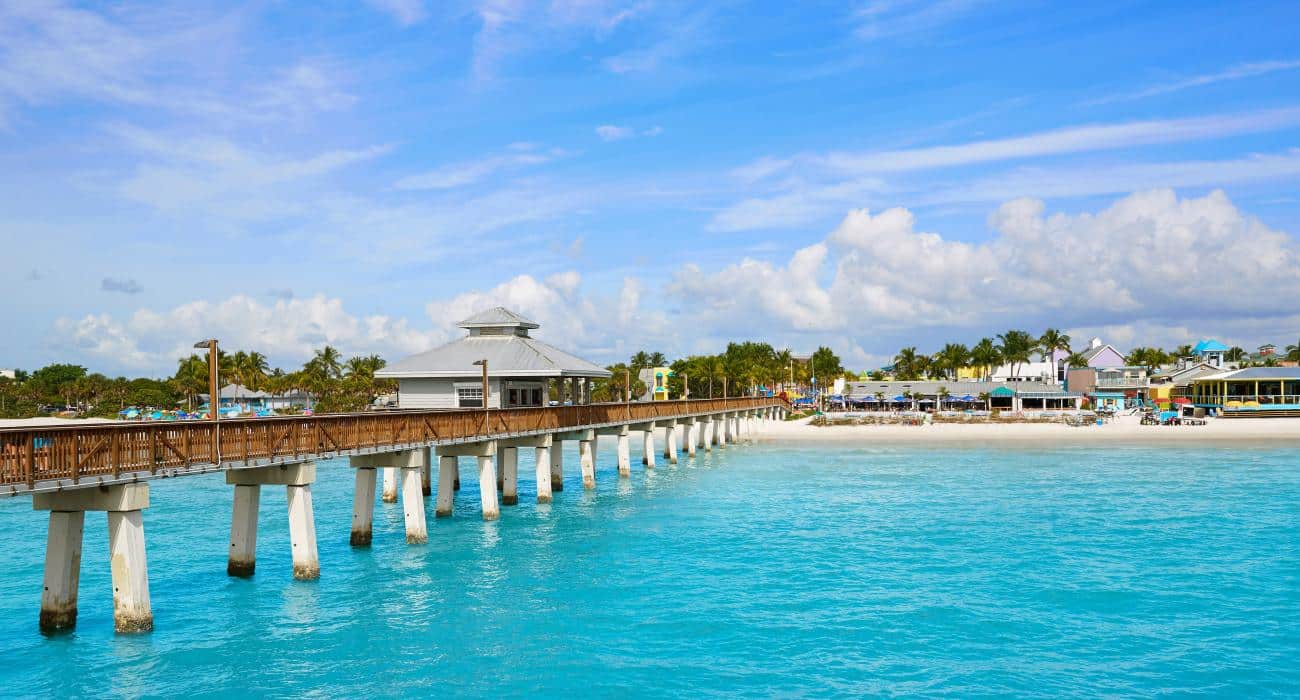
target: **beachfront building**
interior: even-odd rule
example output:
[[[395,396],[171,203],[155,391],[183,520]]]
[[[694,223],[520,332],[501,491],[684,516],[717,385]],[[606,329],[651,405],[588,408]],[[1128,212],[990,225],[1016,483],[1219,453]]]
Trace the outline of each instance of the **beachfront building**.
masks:
[[[1199,363],[1188,363],[1150,376],[1149,399],[1161,408],[1168,408],[1175,404],[1192,402],[1189,397],[1193,383],[1197,379],[1219,373],[1223,369],[1200,361]]]
[[[0,369],[0,378],[12,379],[16,379],[16,370],[10,369]]]
[[[668,381],[673,373],[669,367],[642,368],[638,374],[638,378],[647,388],[639,400],[646,401],[662,401],[670,399]]]
[[[315,398],[309,393],[297,390],[292,390],[277,394],[251,389],[239,384],[228,384],[219,391],[219,404],[221,408],[239,408],[245,411],[311,409]],[[206,402],[207,395],[203,394],[199,397]]]
[[[1249,415],[1300,416],[1300,369],[1292,367],[1252,367],[1202,376],[1192,381],[1190,397],[1194,405],[1214,411],[1220,411],[1225,415]]]
[[[1225,344],[1213,339],[1205,339],[1197,343],[1193,348],[1193,354],[1198,362],[1207,364],[1213,367],[1222,369],[1226,366],[1225,361],[1225,356],[1229,349]]]
[[[1056,383],[1027,381],[1005,382],[965,381],[931,381],[863,381],[846,383],[843,395],[846,405],[853,408],[871,410],[958,410],[970,408],[990,408],[1013,411],[1030,410],[1077,410],[1081,405],[1084,395],[1064,391]]]
[[[398,380],[398,408],[483,408],[485,399],[489,408],[535,407],[548,405],[553,392],[559,403],[590,403],[594,380],[612,377],[611,373],[603,368],[531,337],[530,332],[541,326],[505,308],[497,307],[471,316],[457,324],[468,332],[466,336],[437,348],[401,360],[375,373],[376,377]],[[482,361],[487,362],[488,396],[484,398]]]

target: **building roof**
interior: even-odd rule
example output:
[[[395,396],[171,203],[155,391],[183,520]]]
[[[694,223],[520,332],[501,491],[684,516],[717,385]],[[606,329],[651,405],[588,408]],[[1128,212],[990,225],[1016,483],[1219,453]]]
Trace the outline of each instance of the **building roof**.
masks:
[[[1252,367],[1199,377],[1194,381],[1219,381],[1223,380],[1230,381],[1257,380],[1300,380],[1300,368],[1294,367]]]
[[[1229,348],[1215,339],[1206,339],[1197,343],[1193,348],[1193,353],[1198,355],[1209,352],[1226,352]]]
[[[1104,343],[1099,345],[1089,348],[1079,353],[1086,361],[1090,361],[1095,357],[1108,349],[1123,357],[1123,353],[1120,353],[1114,346]]]
[[[1004,382],[970,381],[944,381],[938,380],[912,381],[892,380],[890,381],[855,381],[846,383],[845,394],[851,397],[873,396],[877,393],[883,393],[891,397],[905,391],[927,395],[937,395],[940,388],[946,388],[951,396],[971,395],[976,396],[982,393],[994,391],[1000,387],[1022,394],[1028,392],[1058,394],[1065,395],[1057,385],[1034,381]]]
[[[489,327],[501,327],[537,329],[540,325],[523,317],[518,314],[503,307],[495,307],[477,313],[458,323],[458,327],[467,329]]]
[[[509,334],[505,335],[470,335],[425,352],[402,359],[375,373],[378,378],[440,378],[479,377],[482,370],[473,363],[487,359],[489,377],[572,377],[607,378],[613,375],[608,370],[526,335]],[[458,324],[467,329],[506,326],[525,328],[539,328],[536,324],[506,309],[498,307],[475,315]]]

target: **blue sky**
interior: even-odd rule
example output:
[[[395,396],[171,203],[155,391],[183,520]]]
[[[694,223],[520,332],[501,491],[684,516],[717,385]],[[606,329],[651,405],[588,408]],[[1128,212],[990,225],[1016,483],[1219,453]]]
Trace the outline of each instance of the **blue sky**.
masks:
[[[607,362],[644,347],[674,354],[717,350],[727,339],[758,338],[803,351],[827,343],[857,368],[878,365],[905,343],[930,352],[946,340],[970,342],[1010,327],[1067,329],[1080,343],[1096,333],[1121,346],[1181,343],[1209,334],[1237,344],[1296,343],[1300,210],[1300,52],[1294,41],[1300,7],[1293,3],[1000,3],[911,1],[775,3],[555,0],[551,2],[157,3],[68,4],[54,1],[2,0],[0,8],[0,241],[6,252],[0,367],[73,360],[107,372],[166,374],[194,339],[216,335],[229,347],[257,348],[289,367],[324,343],[397,357],[455,336],[454,322],[485,305],[505,303],[543,322],[542,337]]]

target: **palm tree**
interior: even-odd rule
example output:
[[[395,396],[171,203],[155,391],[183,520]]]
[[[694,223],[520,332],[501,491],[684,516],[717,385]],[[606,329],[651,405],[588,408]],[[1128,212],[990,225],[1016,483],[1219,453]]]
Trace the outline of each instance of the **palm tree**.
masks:
[[[1083,368],[1088,366],[1088,360],[1082,354],[1072,351],[1064,361],[1067,370],[1071,368]]]
[[[1059,378],[1059,368],[1054,353],[1059,350],[1067,353],[1071,351],[1069,335],[1063,333],[1059,330],[1054,328],[1047,328],[1038,340],[1038,344],[1041,349],[1046,361],[1050,356],[1053,367],[1053,379]]]
[[[649,359],[652,367],[662,367],[668,364],[667,360],[664,354],[660,352],[655,352],[650,354]]]
[[[919,357],[916,347],[910,346],[901,349],[894,359],[894,373],[897,378],[903,380],[915,380],[919,375]]]
[[[1291,361],[1300,362],[1300,340],[1296,343],[1298,344],[1286,345],[1284,359]]]
[[[322,375],[328,378],[340,378],[342,369],[342,357],[340,352],[335,348],[329,345],[327,345],[316,351],[313,357],[308,364],[315,364]]]
[[[982,368],[981,377],[987,380],[991,374],[992,370],[1003,360],[1000,352],[992,339],[983,337],[971,350],[971,362],[976,366]]]
[[[999,349],[1003,360],[1011,365],[1012,376],[1017,378],[1020,365],[1029,362],[1032,355],[1038,347],[1038,342],[1026,332],[1012,329],[998,335]]]
[[[1231,362],[1242,362],[1247,356],[1246,350],[1238,346],[1234,346],[1225,353],[1224,360]]]
[[[941,409],[944,402],[948,400],[950,396],[950,393],[946,386],[942,386],[937,389],[938,404],[935,410]]]
[[[959,370],[967,365],[970,360],[970,351],[964,344],[954,343],[948,343],[936,354],[933,363],[938,370],[948,372],[949,379],[956,381]]]

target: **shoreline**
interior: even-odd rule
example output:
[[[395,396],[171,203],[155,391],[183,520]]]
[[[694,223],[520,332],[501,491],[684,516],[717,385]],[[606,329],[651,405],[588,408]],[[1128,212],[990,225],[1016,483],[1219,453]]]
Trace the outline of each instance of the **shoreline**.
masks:
[[[1076,427],[1061,423],[938,423],[914,426],[904,425],[811,425],[811,417],[795,421],[780,421],[766,424],[756,431],[755,438],[763,442],[810,443],[903,444],[947,444],[964,445],[981,444],[1049,446],[1054,445],[1157,445],[1161,446],[1229,444],[1240,445],[1300,445],[1300,418],[1210,419],[1206,426],[1143,426],[1138,416],[1119,416],[1112,423]]]

